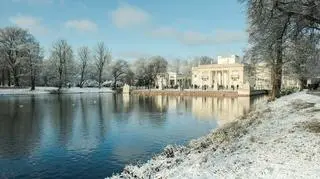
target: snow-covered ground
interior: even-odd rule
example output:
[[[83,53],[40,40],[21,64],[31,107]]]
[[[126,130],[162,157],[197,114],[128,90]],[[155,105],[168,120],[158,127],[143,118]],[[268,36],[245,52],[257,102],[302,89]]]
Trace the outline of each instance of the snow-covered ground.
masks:
[[[283,97],[273,102],[268,103],[264,102],[257,104],[253,110],[247,115],[235,122],[228,124],[206,136],[190,142],[187,146],[169,146],[160,154],[154,157],[144,164],[140,165],[128,165],[121,174],[114,175],[112,178],[320,178],[320,97],[306,94],[305,92],[301,92]]]
[[[1,89],[0,87],[0,95],[19,95],[38,94],[48,94],[58,90],[58,88],[54,87],[35,87],[37,88],[33,91],[30,90],[30,88],[16,89]],[[113,91],[109,88],[100,88],[102,89],[96,88],[83,88],[73,87],[71,88],[63,88],[61,89],[61,93],[65,94],[74,93],[112,93]]]

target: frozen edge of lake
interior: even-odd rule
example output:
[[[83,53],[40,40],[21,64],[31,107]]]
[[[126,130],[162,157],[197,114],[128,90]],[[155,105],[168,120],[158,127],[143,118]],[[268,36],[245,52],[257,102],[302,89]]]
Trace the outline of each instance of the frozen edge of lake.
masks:
[[[144,164],[138,165],[129,165],[125,167],[122,173],[113,175],[111,178],[239,178],[316,178],[320,176],[320,97],[307,94],[304,92],[299,92],[279,99],[271,103],[264,102],[257,104],[251,112],[247,115],[242,117],[237,121],[226,125],[214,131],[206,136],[192,141],[186,146],[167,146],[161,154],[155,156]]]
[[[3,95],[27,95],[46,94],[50,94],[59,89],[55,87],[36,87],[34,91],[31,91],[30,88],[14,89],[1,89],[0,87],[0,96]],[[74,87],[70,88],[62,88],[61,90],[61,94],[68,94],[87,93],[114,93],[114,91],[109,88],[85,88]]]

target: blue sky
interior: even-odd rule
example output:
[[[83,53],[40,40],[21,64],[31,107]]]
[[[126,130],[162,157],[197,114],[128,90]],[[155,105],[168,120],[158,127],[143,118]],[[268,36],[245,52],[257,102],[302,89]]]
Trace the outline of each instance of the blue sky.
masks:
[[[112,53],[115,58],[135,59],[144,56],[157,55],[161,55],[167,58],[189,58],[195,56],[206,55],[214,57],[218,55],[242,54],[247,45],[246,22],[245,8],[235,0],[163,0],[159,1],[143,0],[128,0],[124,1],[112,0],[1,0],[0,5],[0,27],[15,25],[29,29],[34,36],[38,39],[44,48],[47,55],[53,42],[59,39],[66,39],[72,46],[74,50],[81,46],[86,45],[92,48],[101,40],[111,49]]]

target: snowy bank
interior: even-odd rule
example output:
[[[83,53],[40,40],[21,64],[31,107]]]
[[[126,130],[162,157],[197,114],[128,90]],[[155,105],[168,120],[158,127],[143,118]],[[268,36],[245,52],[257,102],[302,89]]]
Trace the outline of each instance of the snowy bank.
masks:
[[[34,91],[31,91],[30,88],[14,89],[1,89],[0,87],[0,95],[20,95],[39,94],[47,94],[54,93],[59,89],[55,87],[36,87]],[[102,89],[96,88],[83,88],[74,87],[70,88],[62,88],[60,92],[62,93],[60,94],[67,94],[86,93],[113,93],[113,91],[109,88],[100,88]]]
[[[319,178],[320,172],[320,97],[306,94],[305,92],[302,92],[283,97],[273,102],[268,103],[264,102],[259,104],[247,115],[242,117],[238,121],[228,124],[206,136],[190,142],[187,146],[169,146],[160,154],[154,157],[144,164],[140,165],[132,165],[126,166],[122,173],[115,175],[110,178]]]

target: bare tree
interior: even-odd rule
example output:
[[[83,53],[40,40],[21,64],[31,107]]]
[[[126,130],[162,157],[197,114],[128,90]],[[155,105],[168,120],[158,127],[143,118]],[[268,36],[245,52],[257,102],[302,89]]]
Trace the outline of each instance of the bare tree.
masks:
[[[285,53],[290,47],[290,45],[294,40],[319,28],[320,24],[318,20],[319,14],[319,5],[318,0],[302,1],[290,0],[292,1],[284,0],[239,0],[246,3],[248,7],[249,35],[249,41],[251,45],[251,50],[249,52],[254,53],[254,57],[270,64],[272,71],[271,75],[272,83],[271,100],[274,100],[275,98],[280,96],[280,92],[282,81],[283,68],[285,63],[289,63],[292,59],[286,57]]]
[[[170,67],[170,71],[178,73],[182,72],[181,71],[181,60],[178,58],[174,59],[173,59],[170,64],[169,69]]]
[[[26,46],[26,56],[27,66],[30,78],[30,82],[31,90],[35,90],[35,88],[36,78],[39,73],[40,65],[43,58],[42,50],[41,50],[39,42],[38,42],[33,38],[32,37]]]
[[[300,84],[300,89],[302,89],[306,86],[307,78],[314,77],[314,75],[319,74],[320,70],[319,48],[318,50],[317,45],[313,39],[312,41],[313,35],[312,35],[308,37],[307,36],[299,38],[293,43],[292,43],[290,47],[287,51],[286,54],[287,54],[287,58],[291,59],[288,63],[284,65],[284,72],[289,76],[299,80]]]
[[[4,53],[5,59],[9,68],[8,76],[9,86],[10,84],[11,73],[13,74],[15,87],[16,86],[20,86],[20,82],[19,84],[20,79],[21,63],[25,54],[25,50],[26,46],[25,45],[32,36],[33,35],[29,34],[27,30],[22,29],[18,27],[7,27],[3,29],[0,29],[0,48]]]
[[[129,69],[129,65],[128,65],[127,61],[120,59],[118,60],[116,60],[111,66],[111,74],[113,78],[114,82],[113,86],[116,90],[117,86],[117,81],[122,78],[124,78],[126,74],[128,74]]]
[[[66,65],[67,61],[72,59],[73,58],[73,54],[71,46],[68,44],[66,40],[59,40],[53,44],[51,55],[51,57],[57,69],[58,77],[58,86],[59,90],[62,88],[66,73]]]
[[[199,56],[201,57],[197,57],[195,58],[199,65],[200,64],[201,65],[212,64],[214,60],[213,58],[206,56]]]
[[[155,56],[148,59],[146,58],[142,58],[138,60],[134,63],[135,68],[133,70],[135,74],[138,86],[145,86],[150,87],[154,85],[156,79],[158,74],[167,72],[167,69],[168,63],[163,57],[159,56]]]
[[[86,46],[82,47],[81,46],[78,50],[78,56],[81,64],[80,71],[81,75],[79,85],[82,89],[83,85],[83,84],[86,79],[86,76],[88,64],[90,60],[90,51],[88,47]]]
[[[110,63],[111,59],[111,54],[110,50],[106,48],[103,42],[99,42],[96,48],[94,57],[95,61],[95,65],[97,70],[98,76],[99,88],[101,88],[102,81],[102,77],[103,71],[105,67],[106,64]]]
[[[5,75],[7,67],[7,65],[5,59],[4,53],[3,50],[0,49],[0,62],[1,78],[1,86],[4,86],[5,84],[6,75]]]
[[[167,60],[160,56],[154,56],[149,59],[149,63],[147,63],[145,71],[146,75],[146,79],[148,82],[148,86],[152,85],[153,86],[155,85],[155,81],[157,77],[158,74],[167,72],[167,68],[168,64]]]

